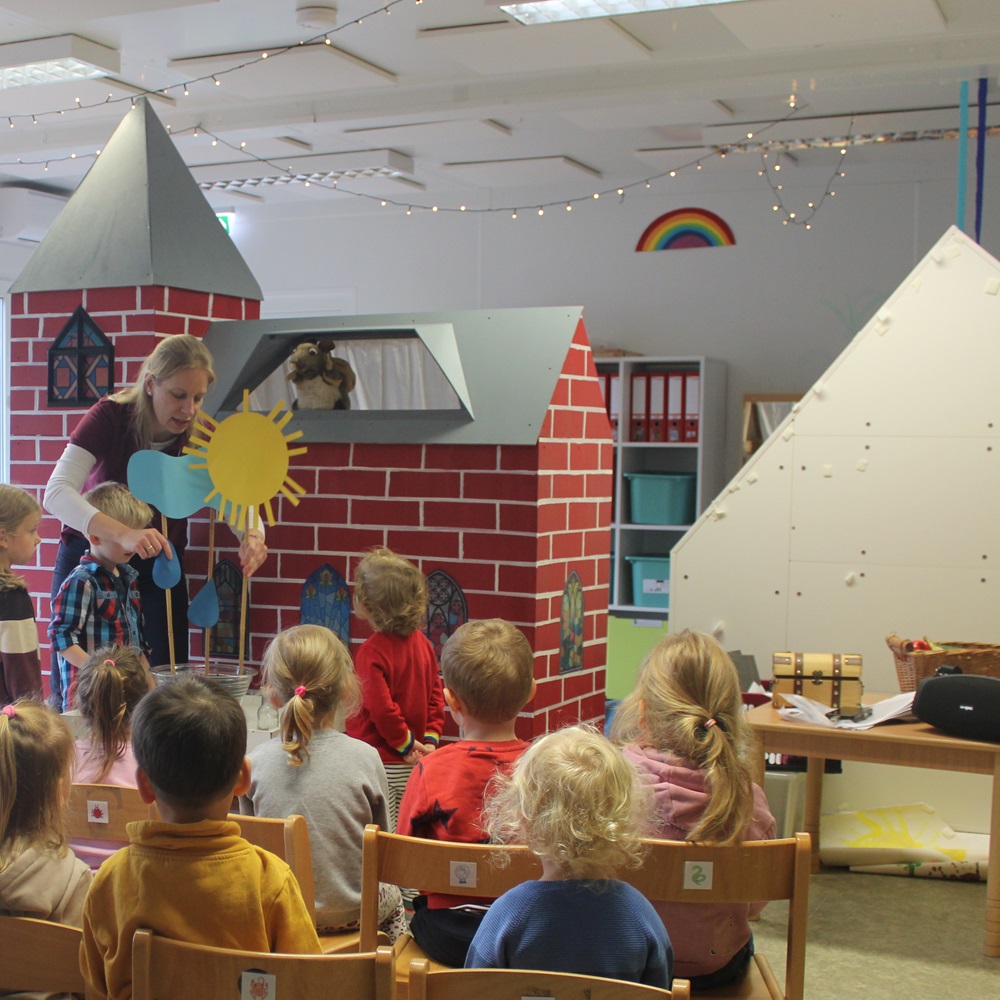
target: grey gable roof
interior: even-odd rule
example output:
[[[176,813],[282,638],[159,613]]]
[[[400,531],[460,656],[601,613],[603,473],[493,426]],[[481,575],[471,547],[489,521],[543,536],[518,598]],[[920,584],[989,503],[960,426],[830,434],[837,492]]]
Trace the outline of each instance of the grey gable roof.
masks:
[[[261,288],[213,211],[146,99],[141,97],[126,115],[69,201],[52,225],[11,288],[12,292],[157,285],[262,300]]]

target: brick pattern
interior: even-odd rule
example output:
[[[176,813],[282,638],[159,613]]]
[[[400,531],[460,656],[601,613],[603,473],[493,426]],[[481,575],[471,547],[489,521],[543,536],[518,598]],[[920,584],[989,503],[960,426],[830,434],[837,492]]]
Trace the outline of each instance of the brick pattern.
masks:
[[[255,666],[274,633],[298,622],[302,581],[323,561],[329,561],[350,581],[363,551],[384,544],[414,560],[426,574],[441,568],[463,586],[472,618],[504,617],[523,629],[534,649],[538,693],[518,721],[519,734],[528,739],[571,721],[600,721],[604,711],[613,443],[589,345],[581,322],[568,353],[545,420],[543,434],[536,446],[314,444],[294,462],[289,475],[307,490],[297,507],[283,496],[273,503],[277,524],[267,530],[271,557],[250,583],[251,633],[246,660]],[[133,381],[141,361],[164,331],[201,333],[211,317],[235,308],[210,296],[164,288],[108,289],[14,297],[14,365],[20,370],[14,384],[23,394],[13,412],[14,481],[41,490],[80,412],[47,411],[44,400],[46,350],[51,338],[81,301],[102,329],[115,328],[117,385]],[[567,576],[575,569],[584,587],[584,668],[560,676],[560,607]],[[187,564],[193,594],[208,571],[207,516],[193,517]],[[29,573],[43,640],[48,607],[49,572],[41,569]],[[38,567],[53,565],[58,526],[46,517]],[[221,525],[215,533],[215,557],[235,557],[235,538]],[[366,624],[352,615],[352,646],[368,636]],[[192,657],[200,655],[201,636],[192,634]],[[246,318],[259,307],[249,301]]]

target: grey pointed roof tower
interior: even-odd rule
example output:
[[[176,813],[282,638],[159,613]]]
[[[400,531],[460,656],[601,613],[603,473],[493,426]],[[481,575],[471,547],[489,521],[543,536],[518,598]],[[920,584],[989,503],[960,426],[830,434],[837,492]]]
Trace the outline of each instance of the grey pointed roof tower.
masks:
[[[11,292],[25,292],[150,285],[166,286],[260,301],[263,297],[259,284],[214,213],[147,100],[141,97],[125,116],[79,186],[35,250],[11,288]]]

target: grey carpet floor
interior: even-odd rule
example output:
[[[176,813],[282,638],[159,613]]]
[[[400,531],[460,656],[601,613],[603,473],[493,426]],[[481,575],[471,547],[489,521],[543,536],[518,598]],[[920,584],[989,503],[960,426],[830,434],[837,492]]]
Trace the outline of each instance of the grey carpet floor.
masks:
[[[982,953],[986,907],[986,883],[966,883],[854,873],[844,869],[828,869],[811,877],[806,957],[805,1000],[901,1000],[933,997],[942,1000],[1000,1000],[1000,958],[986,958]],[[765,954],[783,984],[787,904],[772,903],[753,926],[757,949]]]

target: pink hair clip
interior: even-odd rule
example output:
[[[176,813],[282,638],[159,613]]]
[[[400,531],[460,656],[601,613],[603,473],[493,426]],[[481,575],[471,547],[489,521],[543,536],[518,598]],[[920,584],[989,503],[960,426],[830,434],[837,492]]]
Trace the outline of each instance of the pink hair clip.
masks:
[[[14,705],[7,704],[9,705],[4,705],[0,711],[10,719],[12,719],[17,715],[16,710]]]
[[[299,685],[294,690],[295,695],[299,696],[300,698],[305,696],[307,692],[306,686]]]

